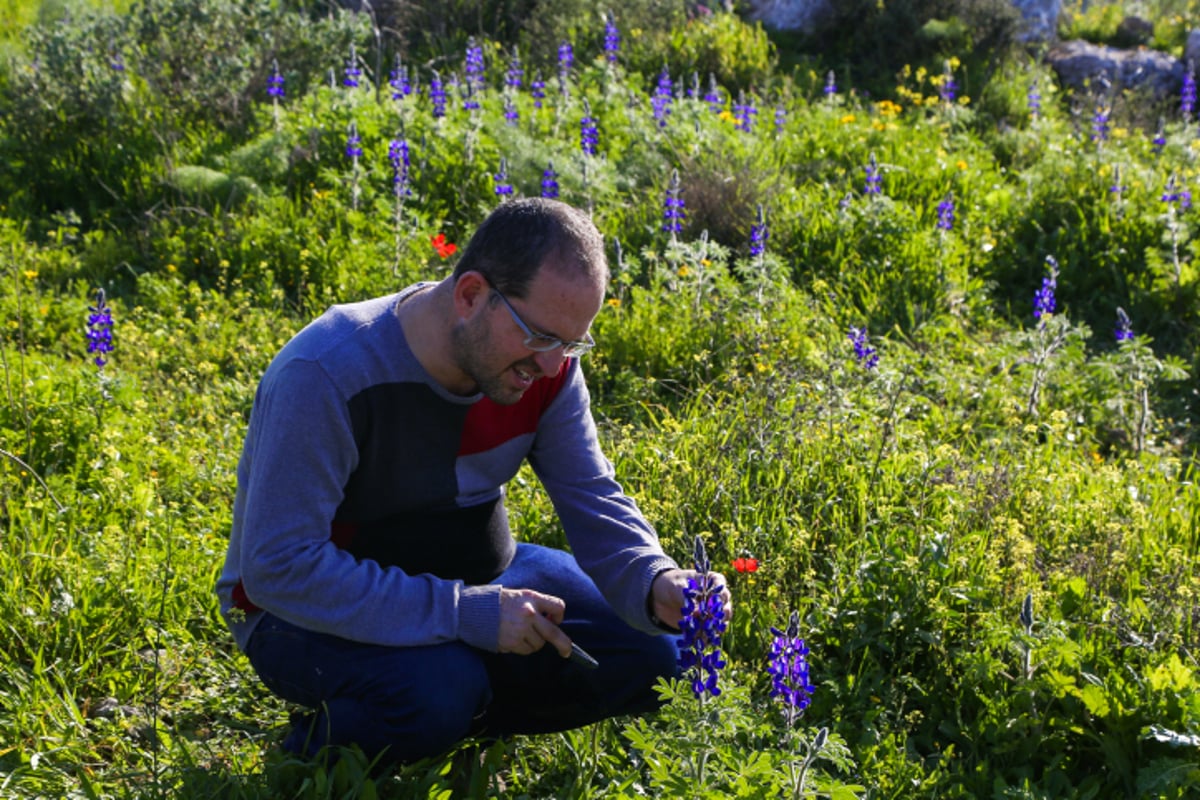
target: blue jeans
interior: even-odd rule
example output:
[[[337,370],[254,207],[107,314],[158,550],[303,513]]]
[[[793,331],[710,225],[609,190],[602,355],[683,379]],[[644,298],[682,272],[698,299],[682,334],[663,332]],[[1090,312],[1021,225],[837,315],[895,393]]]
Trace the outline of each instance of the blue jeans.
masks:
[[[282,698],[314,711],[295,725],[283,743],[287,751],[310,757],[324,746],[357,744],[370,759],[380,755],[384,761],[410,761],[443,752],[470,735],[493,737],[552,732],[582,726],[612,716],[649,712],[660,705],[653,687],[660,676],[678,676],[676,636],[652,636],[628,627],[615,613],[568,553],[522,542],[511,565],[493,583],[539,591],[565,600],[564,632],[600,662],[594,671],[563,658],[549,645],[530,655],[488,653],[459,642],[417,647],[390,647],[366,644],[299,628],[267,613],[257,626],[247,648],[247,657],[267,688]]]

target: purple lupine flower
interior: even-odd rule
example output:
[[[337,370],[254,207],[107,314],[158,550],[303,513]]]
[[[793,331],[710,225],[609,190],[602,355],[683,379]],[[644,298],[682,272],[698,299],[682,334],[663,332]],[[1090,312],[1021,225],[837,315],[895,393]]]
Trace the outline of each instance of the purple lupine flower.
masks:
[[[724,101],[714,75],[710,72],[709,79],[709,87],[706,93],[704,94],[703,99],[709,106],[711,112],[715,114],[720,113],[724,106]]]
[[[1114,332],[1115,339],[1119,343],[1125,341],[1132,341],[1135,337],[1131,320],[1123,308],[1117,306],[1117,325]]]
[[[1115,200],[1120,204],[1125,188],[1121,181],[1121,170],[1119,164],[1115,164],[1113,170],[1113,182],[1108,191],[1114,196]]]
[[[1041,97],[1039,83],[1035,77],[1030,83],[1027,93],[1027,106],[1030,111],[1031,119],[1036,120],[1041,116]]]
[[[1055,293],[1057,286],[1057,279],[1059,272],[1059,267],[1055,257],[1047,255],[1045,260],[1050,272],[1043,280],[1041,288],[1035,293],[1034,304],[1034,318],[1040,320],[1051,315],[1056,311],[1056,302]]]
[[[464,70],[466,78],[466,82],[472,93],[482,91],[485,81],[484,76],[485,66],[482,46],[478,45],[473,36],[468,38],[464,61]]]
[[[944,69],[941,83],[939,87],[939,95],[942,101],[948,103],[952,103],[956,100],[958,86],[954,78],[953,72],[949,62],[945,62]]]
[[[348,126],[348,131],[346,147],[346,156],[357,162],[357,159],[363,155],[363,151],[361,147],[361,139],[357,130],[356,123],[352,121]]]
[[[117,72],[124,72],[126,67],[122,53],[118,50],[112,53],[109,63],[111,69]]]
[[[1110,110],[1107,106],[1101,105],[1097,105],[1092,121],[1092,140],[1100,144],[1108,141],[1110,122]]]
[[[95,355],[93,362],[101,371],[107,362],[106,355],[113,351],[112,333],[113,321],[110,308],[106,302],[106,295],[104,289],[97,289],[95,305],[89,306],[89,314],[86,321],[87,352]]]
[[[767,240],[769,237],[769,230],[766,222],[763,208],[761,204],[757,207],[757,223],[751,226],[749,238],[749,249],[751,257],[758,257],[765,254]]]
[[[351,88],[356,88],[360,86],[360,78],[362,74],[362,70],[359,66],[355,47],[352,42],[350,49],[350,54],[344,70],[343,86]]]
[[[810,651],[799,634],[799,612],[792,611],[786,631],[770,627],[773,637],[767,670],[771,680],[771,688],[769,696],[781,698],[787,725],[791,727],[809,706],[815,689],[811,682],[808,658]]]
[[[673,170],[671,181],[667,189],[664,200],[664,209],[662,230],[671,234],[673,239],[682,229],[682,222],[685,216],[685,202],[681,195],[681,185],[678,170]]]
[[[694,547],[694,566],[698,575],[689,578],[684,591],[684,601],[680,623],[681,636],[677,643],[680,671],[691,673],[691,690],[698,700],[706,693],[716,698],[721,692],[718,683],[719,673],[726,665],[721,650],[721,639],[726,630],[728,622],[722,594],[723,586],[710,570],[710,564],[705,553],[702,540],[697,535]]]
[[[539,109],[543,107],[543,101],[545,97],[545,83],[542,74],[539,70],[534,80],[531,84],[531,94],[533,98],[535,108]]]
[[[775,129],[777,136],[783,133],[787,120],[787,110],[783,102],[781,101],[776,104],[774,119]]]
[[[389,85],[392,91],[391,99],[399,101],[412,94],[413,90],[407,66],[401,64],[399,56],[397,54],[395,67],[390,74],[389,81]]]
[[[481,105],[476,97],[476,93],[470,81],[466,81],[459,86],[462,98],[462,107],[464,111],[472,112],[481,110]]]
[[[611,64],[616,64],[618,60],[620,47],[620,34],[615,22],[615,18],[611,12],[607,12],[605,16],[605,25],[604,50],[607,61]]]
[[[390,142],[388,156],[393,168],[393,175],[394,193],[397,198],[412,197],[412,191],[410,185],[410,151],[406,139],[395,139]]]
[[[518,108],[511,94],[506,93],[504,99],[504,115],[507,125],[514,126],[518,124],[520,116]]]
[[[1168,204],[1169,210],[1174,211],[1175,204],[1179,203],[1179,211],[1190,209],[1192,203],[1191,192],[1185,188],[1177,188],[1176,177],[1173,173],[1168,180],[1167,185],[1161,197],[1162,201]]]
[[[518,50],[514,47],[505,78],[505,82],[506,86],[514,90],[518,90],[522,87],[524,75],[524,69],[520,59]]]
[[[874,153],[872,152],[869,157],[869,163],[864,167],[865,175],[865,193],[869,196],[882,194],[882,174]]]
[[[836,82],[834,70],[829,70],[827,74],[827,79],[823,91],[824,94],[828,99],[837,94],[838,88]]]
[[[581,148],[584,154],[591,156],[592,155],[597,155],[599,136],[595,118],[591,116],[590,104],[584,99],[583,107],[584,113],[580,123],[580,138]]]
[[[940,230],[949,231],[953,229],[955,213],[955,207],[953,191],[947,193],[945,197],[937,206],[937,220],[936,227]]]
[[[564,40],[560,45],[558,49],[558,79],[561,93],[565,96],[569,91],[569,80],[574,61],[573,46],[569,41]]]
[[[1156,133],[1151,142],[1153,149],[1156,155],[1161,154],[1167,142],[1165,134],[1165,128],[1163,120],[1160,119]]]
[[[870,346],[866,328],[851,327],[848,336],[853,346],[856,362],[867,369],[873,369],[878,365],[879,356],[875,348]]]
[[[1197,88],[1192,61],[1189,60],[1186,68],[1181,91],[1181,113],[1185,120],[1189,119],[1195,108],[1197,95]]]
[[[660,128],[666,126],[672,100],[672,81],[665,63],[659,76],[657,85],[652,96],[653,117]]]
[[[555,199],[559,197],[559,185],[557,181],[557,174],[551,161],[543,173],[541,184],[541,194],[542,198]]]
[[[696,99],[700,94],[700,80],[697,72],[693,71],[691,74],[690,82],[687,89],[686,96],[690,99]]]
[[[752,131],[753,119],[758,112],[757,108],[754,106],[752,97],[748,102],[744,91],[739,93],[739,102],[734,105],[734,114],[738,121],[738,128],[746,133]]]
[[[277,61],[273,60],[273,70],[272,74],[267,81],[268,86],[267,93],[271,98],[281,99],[285,97],[284,78],[279,69]]]
[[[500,160],[499,172],[493,175],[495,194],[503,201],[507,199],[513,194],[513,187],[509,181],[506,158],[502,157]]]
[[[429,89],[429,96],[432,103],[432,114],[434,118],[441,118],[445,116],[446,112],[447,99],[444,85],[442,80],[438,71],[434,70]]]

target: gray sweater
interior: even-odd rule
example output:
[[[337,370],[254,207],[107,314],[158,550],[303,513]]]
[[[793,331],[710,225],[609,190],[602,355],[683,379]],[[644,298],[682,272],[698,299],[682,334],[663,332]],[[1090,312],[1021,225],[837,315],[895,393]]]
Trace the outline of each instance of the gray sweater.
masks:
[[[301,627],[359,641],[394,646],[413,646],[457,640],[494,652],[498,646],[500,586],[490,583],[509,564],[515,547],[504,509],[504,487],[527,459],[552,500],[575,558],[615,609],[631,626],[652,633],[662,632],[648,616],[647,599],[654,576],[674,566],[633,500],[624,494],[599,446],[579,361],[569,358],[558,375],[539,379],[515,405],[503,406],[480,395],[463,398],[441,388],[414,358],[396,314],[396,306],[423,284],[390,296],[332,308],[294,337],[271,362],[257,391],[239,467],[232,528],[225,564],[216,587],[223,616],[243,650],[264,610]]]

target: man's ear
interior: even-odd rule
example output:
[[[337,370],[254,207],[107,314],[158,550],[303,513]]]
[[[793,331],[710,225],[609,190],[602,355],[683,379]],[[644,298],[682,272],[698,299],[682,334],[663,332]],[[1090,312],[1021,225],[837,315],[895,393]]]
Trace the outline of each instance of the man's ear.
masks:
[[[459,317],[465,319],[474,315],[478,310],[486,305],[490,297],[491,286],[483,275],[476,271],[467,271],[458,277],[454,284],[453,293],[455,311]]]

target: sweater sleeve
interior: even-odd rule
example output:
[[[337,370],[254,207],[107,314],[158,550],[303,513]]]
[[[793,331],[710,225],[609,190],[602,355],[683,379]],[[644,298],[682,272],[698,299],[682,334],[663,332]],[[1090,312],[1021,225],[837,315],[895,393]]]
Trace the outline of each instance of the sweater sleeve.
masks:
[[[357,462],[357,450],[346,400],[328,374],[314,360],[292,359],[267,372],[256,398],[239,472],[239,490],[229,556],[247,597],[253,604],[299,626],[360,641],[393,646],[433,644],[459,639],[491,652],[498,648],[499,587],[466,585],[428,575],[409,575],[395,567],[383,567],[370,559],[358,560],[330,540],[332,520],[342,499],[343,489]]]
[[[529,461],[549,494],[559,516],[575,558],[620,616],[633,627],[655,635],[665,631],[650,618],[647,601],[654,578],[662,571],[678,565],[663,552],[655,531],[616,480],[612,465],[602,453],[590,409],[590,399],[577,359],[567,365],[570,372],[566,384],[541,417]]]

